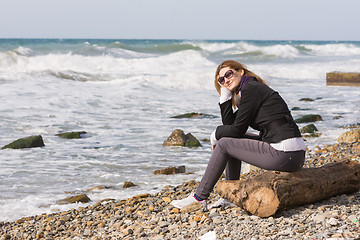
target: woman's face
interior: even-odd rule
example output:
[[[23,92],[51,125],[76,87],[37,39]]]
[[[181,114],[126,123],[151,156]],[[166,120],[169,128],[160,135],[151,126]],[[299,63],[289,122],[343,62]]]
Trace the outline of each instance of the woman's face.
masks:
[[[221,86],[226,88],[231,91],[234,91],[239,84],[242,76],[244,74],[244,70],[236,71],[228,67],[224,67],[226,68],[222,68],[219,72],[219,78],[224,77],[224,82]],[[232,71],[233,73],[234,74],[229,74],[232,73],[228,71]]]

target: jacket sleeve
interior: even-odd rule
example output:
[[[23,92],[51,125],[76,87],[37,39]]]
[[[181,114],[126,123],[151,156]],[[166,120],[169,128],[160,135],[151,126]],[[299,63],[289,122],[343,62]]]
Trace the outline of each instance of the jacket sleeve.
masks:
[[[221,104],[219,104],[221,112],[222,121],[223,125],[229,125],[233,124],[236,116],[236,113],[233,112],[232,103],[231,99]]]
[[[230,122],[230,115],[229,111],[228,106],[224,106],[224,110],[221,105],[222,116],[224,125],[218,126],[216,130],[216,139],[218,140],[223,137],[228,137],[239,138],[243,136],[246,132],[250,124],[254,119],[260,106],[260,99],[255,86],[248,84],[244,90],[242,91],[242,95],[238,109],[236,113],[234,113],[234,118],[233,122]],[[229,116],[225,119],[229,121],[224,122],[224,116]],[[230,103],[227,102],[223,104],[230,104],[231,108],[231,100]]]

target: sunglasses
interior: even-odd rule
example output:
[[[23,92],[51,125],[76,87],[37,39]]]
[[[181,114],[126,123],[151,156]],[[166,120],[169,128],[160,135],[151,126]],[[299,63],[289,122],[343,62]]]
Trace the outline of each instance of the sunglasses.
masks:
[[[225,78],[226,78],[228,79],[233,77],[234,73],[232,70],[228,70],[224,75],[224,76],[218,78],[218,81],[222,86],[225,82]]]

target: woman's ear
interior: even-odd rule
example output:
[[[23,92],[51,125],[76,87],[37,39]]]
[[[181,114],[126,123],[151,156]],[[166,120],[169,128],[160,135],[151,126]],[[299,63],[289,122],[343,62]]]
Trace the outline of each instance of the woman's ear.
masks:
[[[244,74],[244,70],[242,68],[239,72],[241,76],[241,78]]]

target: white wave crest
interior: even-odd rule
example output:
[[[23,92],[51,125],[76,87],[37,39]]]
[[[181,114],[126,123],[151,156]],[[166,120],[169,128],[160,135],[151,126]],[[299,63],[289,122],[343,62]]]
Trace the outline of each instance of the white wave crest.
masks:
[[[29,48],[24,47],[20,46],[16,49],[11,51],[19,55],[26,56],[30,54],[31,52],[32,54],[32,50]]]
[[[21,46],[17,48],[16,49],[4,52],[0,52],[0,72],[2,71],[6,71],[9,67],[17,66],[15,65],[22,61],[23,61],[27,58],[26,55],[29,55],[32,51],[31,49],[22,47]]]
[[[240,55],[244,54],[253,55],[257,55],[255,56],[261,55],[274,57],[281,58],[293,58],[297,57],[301,54],[299,50],[293,46],[286,44],[287,45],[278,44],[270,46],[260,46],[242,41],[237,42],[232,42],[228,43],[224,42],[206,42],[196,43],[192,42],[188,43],[198,47],[204,50],[211,53],[215,53],[220,52],[224,55]]]
[[[314,54],[322,56],[349,56],[360,55],[360,47],[356,46],[352,44],[326,44],[324,45],[303,45],[305,48],[311,50]]]
[[[126,58],[137,58],[152,57],[156,56],[155,54],[143,53],[134,51],[121,48],[111,48],[106,51],[108,54],[109,52],[111,56]]]
[[[263,51],[265,55],[272,55],[277,57],[286,58],[294,58],[298,56],[300,52],[295,48],[293,46],[287,45],[277,45],[273,46],[265,47],[261,50]]]
[[[13,52],[0,52],[0,65],[1,69],[7,68],[12,65],[16,64],[17,60],[17,55]]]
[[[271,46],[259,46],[251,44],[245,42],[241,42],[236,45],[236,48],[230,49],[223,54],[230,55],[240,55],[244,54],[257,56],[261,55],[265,56],[285,59],[290,58],[295,58],[299,56],[300,55],[300,51],[294,47],[290,45],[283,45],[279,44]]]
[[[190,42],[187,44],[190,44],[196,47],[200,47],[202,49],[209,52],[217,52],[222,51],[233,48],[238,44],[234,43],[225,43],[217,42],[213,43],[209,42],[202,42],[198,43]]]

